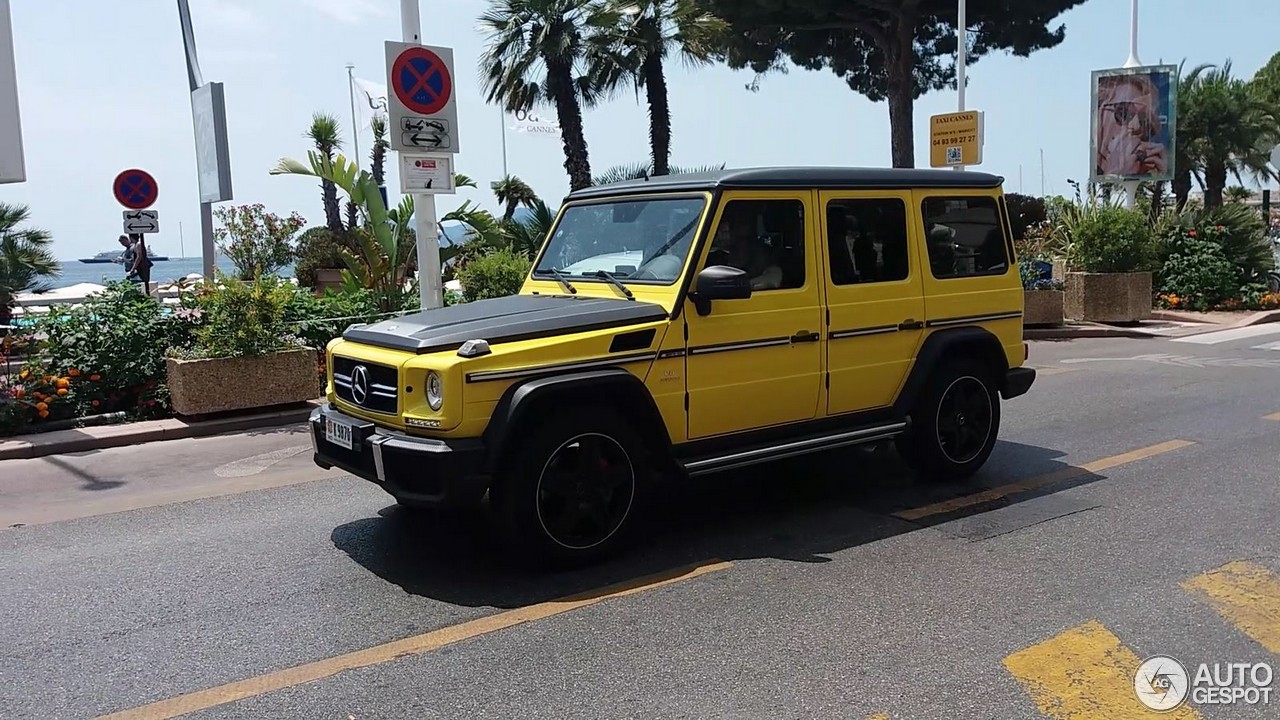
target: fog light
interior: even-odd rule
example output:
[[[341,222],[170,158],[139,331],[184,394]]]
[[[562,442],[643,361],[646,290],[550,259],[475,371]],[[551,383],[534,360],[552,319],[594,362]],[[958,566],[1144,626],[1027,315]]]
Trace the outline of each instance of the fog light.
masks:
[[[427,401],[433,411],[439,411],[443,404],[443,390],[441,378],[436,372],[432,371],[428,373],[426,393]]]

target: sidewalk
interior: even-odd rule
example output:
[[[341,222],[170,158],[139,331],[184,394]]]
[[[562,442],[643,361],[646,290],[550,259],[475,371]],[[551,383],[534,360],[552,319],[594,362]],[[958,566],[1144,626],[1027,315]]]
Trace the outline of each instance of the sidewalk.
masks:
[[[1158,310],[1153,310],[1151,319],[1134,323],[1118,324],[1072,321],[1068,320],[1063,326],[1029,327],[1024,329],[1024,339],[1034,340],[1119,337],[1139,338],[1177,337],[1276,322],[1280,322],[1280,310],[1253,312],[1214,312],[1204,313]]]
[[[173,418],[162,420],[62,430],[23,435],[0,441],[0,460],[25,459],[174,439],[209,436],[257,428],[286,426],[305,422],[311,412],[321,401],[317,399],[299,406],[250,415],[240,415],[207,420],[191,421]]]

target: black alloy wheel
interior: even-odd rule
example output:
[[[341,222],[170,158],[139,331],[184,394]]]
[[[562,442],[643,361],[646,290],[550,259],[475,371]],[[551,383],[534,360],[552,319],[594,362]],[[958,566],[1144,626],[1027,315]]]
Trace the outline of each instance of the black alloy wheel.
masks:
[[[537,516],[543,530],[551,540],[567,549],[577,551],[588,550],[606,541],[620,529],[629,514],[636,492],[636,472],[630,457],[622,444],[610,436],[599,433],[585,433],[568,439],[553,452],[540,473],[536,493]]]
[[[992,428],[992,402],[988,389],[977,377],[963,376],[955,379],[943,393],[938,409],[935,425],[939,447],[949,460],[959,466],[975,459],[984,449]]]

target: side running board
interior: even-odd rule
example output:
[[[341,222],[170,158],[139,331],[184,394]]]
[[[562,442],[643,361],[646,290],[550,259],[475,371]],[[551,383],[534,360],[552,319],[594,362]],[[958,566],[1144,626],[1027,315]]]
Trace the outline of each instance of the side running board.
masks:
[[[909,426],[909,421],[900,421],[886,424],[836,432],[752,448],[739,449],[719,455],[701,457],[682,462],[682,467],[691,476],[703,475],[833,449],[891,439],[905,432]]]

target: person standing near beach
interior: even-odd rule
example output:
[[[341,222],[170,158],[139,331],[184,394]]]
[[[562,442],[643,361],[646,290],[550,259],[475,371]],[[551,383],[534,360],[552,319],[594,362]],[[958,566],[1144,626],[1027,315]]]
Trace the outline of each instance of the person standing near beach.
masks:
[[[118,237],[118,241],[124,250],[121,256],[113,261],[121,264],[128,280],[133,262],[133,253],[131,240],[128,236],[123,234]]]
[[[148,255],[145,245],[143,234],[139,233],[132,236],[134,242],[129,246],[133,256],[129,272],[130,277],[136,276],[141,281],[145,295],[150,295],[150,271],[153,264]]]

